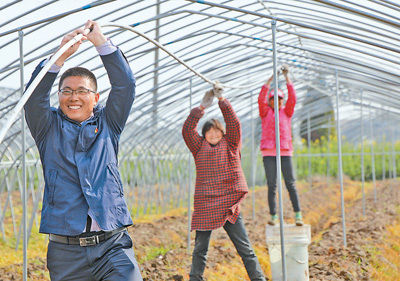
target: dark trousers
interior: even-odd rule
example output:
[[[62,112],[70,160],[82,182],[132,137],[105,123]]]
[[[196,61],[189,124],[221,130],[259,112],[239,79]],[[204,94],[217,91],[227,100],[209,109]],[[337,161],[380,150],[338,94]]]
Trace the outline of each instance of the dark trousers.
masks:
[[[276,156],[264,156],[263,159],[268,188],[268,200],[270,212],[271,216],[276,214],[276,180],[277,176],[276,171]],[[292,156],[281,156],[281,168],[286,187],[289,193],[289,195],[293,208],[295,212],[299,212],[300,210],[298,195],[296,190],[295,181],[292,164]]]
[[[244,264],[251,281],[265,281],[265,278],[261,269],[258,259],[253,250],[248,237],[241,215],[240,214],[235,224],[231,224],[228,220],[225,224],[224,228],[234,245]],[[190,275],[190,281],[196,281],[203,280],[203,274],[206,264],[207,254],[211,233],[213,231],[196,231],[195,245],[192,256],[192,265]]]
[[[142,281],[140,270],[134,256],[134,252],[132,248],[132,241],[126,230],[116,234],[107,240],[96,245],[92,246],[82,247],[78,245],[70,245],[49,241],[47,255],[47,266],[49,270],[51,280],[56,281],[61,280],[65,281],[69,280],[74,281],[97,281],[101,280],[114,281]]]

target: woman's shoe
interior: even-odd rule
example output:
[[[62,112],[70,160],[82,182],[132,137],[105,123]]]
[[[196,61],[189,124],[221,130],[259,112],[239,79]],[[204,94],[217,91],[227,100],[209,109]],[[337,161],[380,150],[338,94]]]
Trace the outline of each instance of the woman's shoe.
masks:
[[[296,226],[303,226],[304,222],[303,224],[302,216],[301,212],[296,212],[295,215],[295,222]]]
[[[278,216],[276,215],[271,215],[271,217],[269,221],[268,220],[268,224],[273,226],[277,224],[278,222]]]

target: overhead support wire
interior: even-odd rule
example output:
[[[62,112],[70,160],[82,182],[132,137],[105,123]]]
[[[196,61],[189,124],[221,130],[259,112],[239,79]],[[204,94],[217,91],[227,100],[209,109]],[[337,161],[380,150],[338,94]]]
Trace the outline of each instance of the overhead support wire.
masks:
[[[105,4],[112,2],[117,0],[104,0],[102,1],[97,1],[79,8],[75,9],[50,17],[28,24],[9,30],[5,32],[0,33],[0,37],[28,28],[36,25],[42,23],[57,19],[59,19],[71,14],[75,13],[88,9]]]
[[[2,142],[8,130],[16,119],[18,114],[21,110],[33,92],[33,91],[56,60],[71,46],[77,42],[82,38],[83,34],[78,34],[72,39],[68,42],[54,54],[46,65],[42,69],[37,76],[26,90],[24,95],[13,109],[11,113],[8,117],[5,124],[0,132],[0,143]],[[136,30],[129,26],[125,26],[114,23],[104,23],[99,26],[106,27],[116,27],[124,29],[135,33],[139,35],[155,45],[164,51],[172,57],[206,82],[213,85],[215,84],[215,82],[206,77],[199,72],[194,69],[185,62],[180,58],[170,51],[157,41],[150,38],[146,35]],[[249,85],[232,86],[223,84],[221,85],[226,88],[248,89]],[[89,33],[89,29],[85,30],[85,34]],[[257,84],[261,84],[258,81]]]
[[[381,59],[397,64],[398,60],[391,59],[378,54],[375,52],[368,52],[363,50],[348,46],[315,36],[307,35],[300,33],[277,28],[277,31],[305,38],[312,40],[318,41],[322,43],[347,49],[351,50]],[[264,25],[249,21],[240,20],[235,18],[225,16],[209,14],[209,13],[195,11],[189,10],[177,10],[179,11],[169,12],[165,13],[165,16],[170,16],[186,12],[192,14],[196,14],[228,20],[242,23],[264,28],[269,28]],[[189,36],[185,36],[180,39],[172,41],[165,43],[166,46],[184,39]],[[258,40],[263,40],[258,37],[252,36],[253,39]],[[130,26],[133,27],[143,23],[136,23]],[[277,43],[282,45],[284,43]],[[292,46],[290,47],[297,48]]]
[[[400,11],[400,5],[397,5],[393,3],[384,3],[386,2],[390,2],[392,1],[376,0],[368,0],[370,1],[380,5],[382,5],[392,9],[394,9],[398,11]]]
[[[194,0],[184,0],[194,3],[198,3],[229,10],[261,17],[262,18],[273,19],[277,21],[283,22],[310,29],[333,35],[363,43],[380,48],[392,51],[396,53],[400,53],[400,49],[384,45],[368,40],[347,35],[348,34],[341,33],[311,25],[302,23],[295,21],[283,18],[278,17],[274,17],[264,14],[243,9],[225,5],[213,3],[208,1]],[[398,26],[400,27],[400,23]]]
[[[400,8],[400,4],[398,3],[393,2],[395,1],[385,0],[379,0],[382,2],[387,3],[393,6],[398,7]]]
[[[281,29],[277,29],[277,31],[302,37],[317,41],[334,46],[345,48],[351,50],[358,52],[381,59],[398,64],[397,63],[397,60],[393,60],[387,57],[382,56],[372,52],[367,52],[360,49],[359,50],[352,47],[330,41],[316,37],[303,34],[286,30]],[[178,11],[170,12],[164,14],[165,17],[174,15],[179,13],[186,12],[194,14],[198,14],[208,16],[214,16],[211,14],[206,13],[188,10],[182,10]],[[266,28],[264,25],[258,24],[252,22],[240,20],[235,19],[235,21],[241,22],[255,26]],[[0,68],[0,73],[8,70],[12,68],[18,68],[18,64],[13,66],[11,66],[1,69]],[[218,15],[214,15],[215,17],[228,20],[233,20],[232,18]],[[130,26],[134,27],[149,21],[145,21],[141,22],[138,22],[131,25]],[[179,40],[175,40],[164,44],[168,45],[173,43],[179,41]],[[38,58],[33,58],[26,62],[27,63]],[[258,39],[260,38],[253,37],[253,39]],[[183,36],[180,40],[185,38]]]
[[[362,11],[358,9],[354,8],[328,0],[312,0],[314,1],[325,4],[326,5],[335,7],[340,9],[343,10],[365,17],[390,25],[397,28],[400,28],[400,22],[398,22],[385,18],[378,16],[375,14],[370,13]],[[352,4],[359,5],[355,3],[354,3]],[[378,11],[375,10],[375,12],[378,12]],[[380,10],[379,12],[382,13]]]
[[[41,9],[42,8],[52,4],[56,2],[57,2],[57,0],[53,0],[48,2],[41,4],[43,5],[36,6],[35,8],[28,11],[22,14],[16,16],[0,24],[0,28],[20,18],[33,12]]]
[[[21,0],[15,0],[14,2],[8,3],[0,7],[0,11],[6,8],[8,8],[13,5],[17,3],[23,1]]]

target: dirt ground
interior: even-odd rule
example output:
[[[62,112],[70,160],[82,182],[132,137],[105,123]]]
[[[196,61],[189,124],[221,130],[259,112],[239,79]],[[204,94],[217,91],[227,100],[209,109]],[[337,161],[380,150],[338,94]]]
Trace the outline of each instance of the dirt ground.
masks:
[[[309,266],[310,280],[373,280],[369,271],[370,261],[370,254],[366,249],[381,241],[387,227],[400,218],[398,211],[400,199],[400,192],[397,185],[393,182],[377,182],[377,199],[374,203],[374,193],[371,188],[367,193],[365,204],[367,214],[363,216],[362,205],[360,197],[360,183],[352,182],[346,179],[344,187],[350,191],[345,194],[346,203],[345,208],[346,215],[347,247],[343,247],[343,232],[340,211],[340,187],[336,182],[330,182],[328,187],[326,179],[315,179],[311,190],[307,184],[299,185],[300,199],[305,222],[311,225],[313,242],[309,245]],[[129,229],[134,245],[136,256],[140,264],[144,281],[181,280],[187,280],[191,262],[191,253],[186,249],[187,237],[187,216],[171,216],[149,223],[136,224]],[[256,197],[255,220],[252,219],[252,194],[242,203],[242,212],[250,239],[258,255],[268,281],[271,275],[269,267],[262,256],[268,256],[268,251],[266,247],[265,227],[269,216],[267,208],[267,190],[263,188],[256,191]],[[223,229],[219,229],[213,232],[210,245],[205,276],[206,280],[249,280],[245,277],[229,278],[215,277],[222,266],[243,266],[232,261],[239,261],[237,253]],[[39,259],[33,261],[29,266],[29,280],[48,280],[44,274],[45,268],[45,260]],[[21,265],[12,265],[5,268],[0,268],[0,280],[21,280]],[[293,222],[293,215],[287,192],[284,190],[284,217],[287,222]],[[191,249],[193,249],[194,233],[191,233]]]
[[[347,247],[343,247],[343,233],[340,202],[340,188],[339,184],[332,184],[329,189],[323,181],[313,182],[312,190],[306,191],[302,187],[300,196],[305,222],[311,224],[313,241],[309,247],[309,266],[310,280],[372,280],[371,275],[368,271],[369,261],[369,254],[366,248],[381,240],[386,226],[391,224],[394,220],[399,219],[399,214],[395,210],[399,207],[400,197],[399,189],[387,183],[378,183],[377,188],[377,201],[375,205],[373,192],[369,192],[366,197],[366,216],[363,216],[361,199],[352,200],[351,194],[344,194],[349,198],[345,206],[346,218],[346,234]],[[130,231],[134,237],[136,245],[150,244],[154,242],[149,237],[159,240],[167,239],[171,234],[171,229],[181,237],[182,241],[177,248],[155,259],[142,264],[143,275],[147,281],[166,280],[188,280],[191,259],[190,255],[186,254],[185,239],[187,224],[186,218],[175,217],[162,220],[147,226],[138,225]],[[269,216],[267,207],[256,208],[256,220],[252,220],[252,204],[251,195],[244,202],[242,210],[246,223],[246,227],[253,246],[266,247],[265,227]],[[232,244],[225,246],[229,239],[224,231],[221,229],[213,232],[211,245],[208,254],[207,266],[205,276],[217,268],[217,264],[229,264],[233,256],[238,256]],[[284,215],[290,223],[292,215],[290,203],[285,192],[284,203]],[[256,206],[262,206],[262,202],[267,200],[267,190],[258,190],[256,198]],[[350,186],[357,189],[359,185],[346,180],[345,185]],[[186,268],[186,272],[182,274],[173,268]],[[267,277],[272,275],[263,268]],[[192,234],[191,248],[192,250],[194,237]],[[137,252],[142,247],[138,245]],[[354,196],[361,196],[357,192]]]

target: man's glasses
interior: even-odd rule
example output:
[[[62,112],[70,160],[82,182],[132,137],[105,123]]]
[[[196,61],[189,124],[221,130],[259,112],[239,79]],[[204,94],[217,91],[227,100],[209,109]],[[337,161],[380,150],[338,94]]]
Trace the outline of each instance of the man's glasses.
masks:
[[[68,89],[70,88],[64,89],[60,89],[59,92],[60,93],[64,96],[73,96],[71,95],[75,92],[78,96],[85,96],[89,94],[90,92],[95,93],[97,93],[96,92],[86,88],[81,87],[76,90]]]

